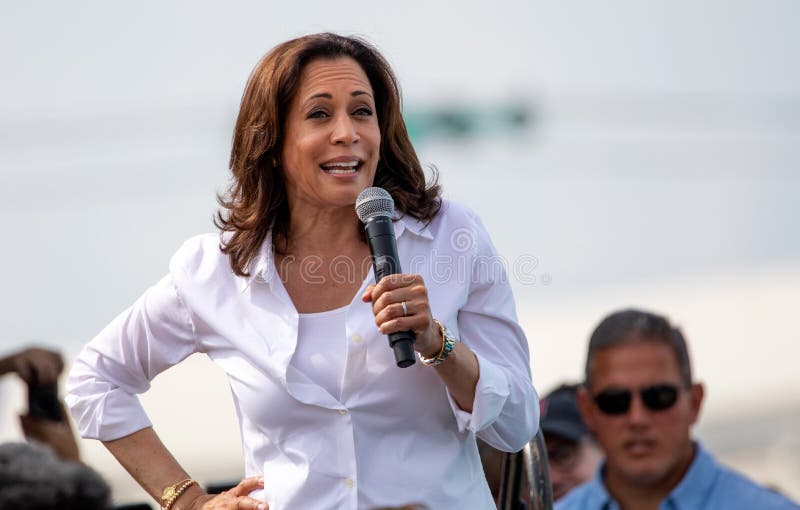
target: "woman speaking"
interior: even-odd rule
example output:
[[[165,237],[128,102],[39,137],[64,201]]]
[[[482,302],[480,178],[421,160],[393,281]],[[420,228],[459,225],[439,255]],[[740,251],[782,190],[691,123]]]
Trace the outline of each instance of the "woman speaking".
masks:
[[[517,451],[537,432],[538,404],[530,378],[528,344],[515,316],[515,306],[506,273],[480,220],[470,210],[441,198],[439,185],[427,182],[402,120],[398,83],[385,59],[368,42],[327,33],[306,36],[278,45],[257,64],[246,85],[235,129],[230,165],[233,177],[216,222],[221,232],[188,239],[172,258],[168,274],[97,335],[80,353],[69,376],[67,401],[83,436],[99,439],[147,492],[168,509],[366,509],[413,504],[430,509],[494,508],[476,448],[476,435],[500,450]],[[201,351],[227,372],[239,420],[247,479],[219,496],[206,494],[161,443],[137,398],[160,372]],[[402,272],[374,281],[368,243],[353,205],[362,190],[373,186],[385,189],[394,200],[393,226]],[[402,331],[413,331],[418,363],[399,369],[385,335]]]

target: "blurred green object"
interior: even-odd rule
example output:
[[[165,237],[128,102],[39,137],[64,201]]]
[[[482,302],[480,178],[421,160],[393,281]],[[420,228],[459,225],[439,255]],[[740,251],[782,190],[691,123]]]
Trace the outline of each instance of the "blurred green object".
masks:
[[[449,104],[426,109],[412,110],[403,114],[412,141],[418,142],[428,139],[464,139],[525,131],[533,128],[537,122],[539,117],[533,106],[525,104],[507,104],[476,107],[469,105]]]

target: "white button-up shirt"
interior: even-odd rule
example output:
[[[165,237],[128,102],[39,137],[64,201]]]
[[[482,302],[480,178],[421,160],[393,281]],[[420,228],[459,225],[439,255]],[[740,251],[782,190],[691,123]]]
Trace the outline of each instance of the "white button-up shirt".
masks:
[[[347,309],[344,382],[338,400],[290,364],[297,347],[298,314],[275,271],[270,238],[252,264],[249,279],[234,275],[227,256],[219,251],[219,235],[210,234],[189,239],[171,259],[169,274],[108,325],[77,357],[67,382],[67,401],[82,436],[104,440],[119,438],[151,425],[136,395],[147,390],[153,377],[195,352],[204,352],[227,373],[239,418],[247,476],[263,474],[266,488],[254,496],[265,499],[272,509],[367,509],[416,503],[432,509],[494,508],[478,455],[475,434],[500,450],[517,451],[536,434],[539,419],[537,397],[531,382],[527,341],[517,321],[514,302],[504,265],[476,214],[447,200],[439,213],[428,226],[406,216],[394,221],[402,271],[424,276],[432,313],[477,355],[480,373],[471,414],[460,409],[433,368],[417,363],[408,368],[398,368],[385,336],[378,332],[370,304],[361,302],[360,295],[374,277],[368,277]]]

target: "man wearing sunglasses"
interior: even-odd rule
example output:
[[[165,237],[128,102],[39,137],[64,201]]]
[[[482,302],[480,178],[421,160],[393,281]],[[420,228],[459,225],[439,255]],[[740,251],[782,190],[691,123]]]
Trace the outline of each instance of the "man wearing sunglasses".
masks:
[[[693,381],[686,342],[680,330],[672,326],[666,318],[646,311],[626,310],[610,314],[597,326],[590,339],[585,371],[585,383],[577,395],[581,413],[607,457],[590,482],[572,491],[556,505],[556,510],[686,510],[690,509],[759,510],[800,510],[800,506],[775,492],[769,490],[718,464],[708,451],[691,438],[691,428],[698,418],[704,394],[703,386]]]

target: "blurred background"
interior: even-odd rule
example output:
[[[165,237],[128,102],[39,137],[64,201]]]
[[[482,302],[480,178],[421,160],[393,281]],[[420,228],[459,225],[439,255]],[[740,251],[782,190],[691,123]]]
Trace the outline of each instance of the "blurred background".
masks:
[[[685,329],[698,378],[707,384],[707,400],[697,434],[725,463],[800,499],[800,383],[799,356],[800,276],[800,4],[790,0],[543,2],[538,1],[350,3],[309,2],[88,2],[6,4],[0,23],[0,213],[4,223],[0,258],[0,355],[33,343],[62,350],[69,359],[109,321],[166,272],[169,258],[186,237],[212,230],[216,193],[226,188],[229,146],[241,92],[254,63],[277,42],[311,32],[328,31],[366,36],[388,56],[403,86],[406,118],[422,163],[438,167],[446,196],[478,210],[508,264],[521,321],[529,337],[534,384],[543,393],[563,380],[580,380],[588,334],[605,314],[620,307],[639,306],[666,314]],[[160,376],[142,399],[161,436],[189,472],[203,481],[235,480],[242,474],[240,439],[225,376],[204,357],[196,357]],[[147,499],[98,442],[81,442],[84,459],[110,479],[118,502]],[[24,387],[8,376],[0,381],[0,441],[21,438],[16,415],[24,412]]]

